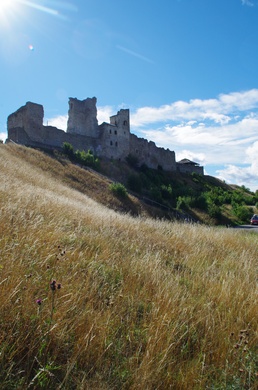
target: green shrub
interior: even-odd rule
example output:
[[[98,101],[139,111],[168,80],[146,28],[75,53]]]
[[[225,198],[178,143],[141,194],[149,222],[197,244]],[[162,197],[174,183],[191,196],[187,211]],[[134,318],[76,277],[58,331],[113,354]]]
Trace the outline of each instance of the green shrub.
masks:
[[[64,142],[63,145],[62,149],[64,154],[65,154],[70,158],[74,158],[74,151],[73,147],[70,143],[66,142]]]
[[[206,210],[207,210],[207,202],[206,198],[202,193],[200,196],[194,197],[191,198],[191,207],[195,207],[199,209]]]
[[[88,152],[78,150],[74,152],[73,146],[67,142],[65,142],[62,149],[64,154],[68,156],[70,160],[74,161],[82,165],[91,167],[97,169],[99,168],[99,159],[94,156],[92,151],[88,149]]]
[[[235,205],[235,208],[234,206],[233,211],[236,216],[239,220],[241,222],[248,222],[252,213],[252,209],[246,207],[241,205]]]
[[[250,193],[251,193],[251,190],[243,185],[242,184],[241,189],[243,189],[243,191]]]
[[[117,196],[118,197],[122,198],[126,198],[128,195],[127,191],[124,185],[120,183],[111,183],[109,187],[113,194]]]
[[[99,160],[94,156],[92,151],[90,150],[88,150],[88,152],[83,151],[85,150],[80,151],[78,149],[75,154],[75,158],[77,162],[83,165],[95,168],[98,168],[99,166]]]
[[[186,209],[188,209],[190,205],[191,199],[189,196],[180,196],[177,198],[177,202],[176,206],[177,210]]]
[[[208,215],[212,218],[220,219],[221,217],[221,210],[219,206],[215,204],[211,203],[209,203],[208,206]]]

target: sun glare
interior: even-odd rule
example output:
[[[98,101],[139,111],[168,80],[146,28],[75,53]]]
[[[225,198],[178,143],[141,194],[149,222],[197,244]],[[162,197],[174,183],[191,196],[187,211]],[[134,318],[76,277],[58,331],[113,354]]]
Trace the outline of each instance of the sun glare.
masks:
[[[18,1],[16,0],[0,0],[0,27],[5,26],[11,23],[11,20],[13,16],[17,13],[18,9]]]
[[[14,7],[16,2],[17,5],[17,1],[15,0],[1,0],[0,3],[0,12],[3,13],[8,11],[8,9],[10,9]]]
[[[30,8],[53,16],[66,21],[69,17],[60,11],[62,10],[77,12],[77,7],[71,3],[66,1],[57,0],[53,1],[53,6],[56,8],[49,7],[43,4],[39,4],[41,0],[0,0],[0,28],[7,25],[12,25],[11,19],[16,18],[14,19],[19,20],[19,14],[26,14],[26,8]]]

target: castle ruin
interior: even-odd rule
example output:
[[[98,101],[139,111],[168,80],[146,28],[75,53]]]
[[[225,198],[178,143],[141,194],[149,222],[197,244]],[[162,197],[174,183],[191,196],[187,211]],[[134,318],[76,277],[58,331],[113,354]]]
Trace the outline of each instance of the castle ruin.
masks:
[[[96,106],[97,100],[94,96],[81,101],[75,98],[69,98],[69,106],[67,127],[67,131],[57,129],[56,127],[43,125],[44,111],[43,106],[35,103],[29,102],[8,117],[7,124],[8,135],[7,142],[10,141],[27,146],[49,149],[61,149],[65,142],[70,143],[75,150],[91,150],[97,157],[124,161],[129,154],[136,157],[140,165],[145,164],[150,168],[156,169],[159,167],[166,171],[179,171],[185,173],[190,173],[195,172],[199,174],[203,174],[203,168],[196,163],[185,159],[180,162],[176,163],[175,156],[175,152],[168,149],[157,147],[154,142],[138,137],[130,132],[130,122],[129,109],[121,109],[117,114],[110,117],[110,123],[103,122],[100,126],[97,120],[97,110]]]

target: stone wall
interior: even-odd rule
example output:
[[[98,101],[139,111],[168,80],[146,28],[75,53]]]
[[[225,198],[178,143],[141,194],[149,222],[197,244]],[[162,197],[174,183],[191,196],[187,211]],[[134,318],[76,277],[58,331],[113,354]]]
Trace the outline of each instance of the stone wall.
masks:
[[[183,164],[177,163],[177,170],[182,173],[188,173],[186,174],[196,173],[202,175],[204,174],[203,167],[198,165]]]
[[[26,105],[17,110],[17,111],[8,117],[7,125],[8,129],[12,129],[16,128],[17,129],[19,128],[25,130],[29,138],[39,142],[42,141],[42,128],[44,113],[43,106],[41,105],[30,102],[27,102]]]
[[[96,101],[97,101],[95,97],[91,98],[88,98],[82,101],[75,98],[69,98],[69,107],[68,118],[67,133],[79,134],[96,138],[98,137],[98,127],[97,114]]]
[[[140,165],[145,163],[149,167],[155,169],[161,166],[164,170],[171,171],[175,171],[176,169],[175,152],[168,149],[160,148],[156,146],[154,142],[147,140],[143,138],[138,138],[136,135],[132,134],[130,136],[130,154],[137,157]]]
[[[101,154],[106,157],[111,159],[111,158],[124,160],[130,152],[130,132],[129,113],[129,109],[123,109],[118,111],[116,115],[110,117],[110,124],[104,122],[100,127],[100,142],[102,149]]]
[[[139,164],[145,164],[149,167],[155,169],[161,167],[167,171],[178,171],[190,173],[189,167],[176,163],[175,156],[175,152],[167,149],[157,147],[154,142],[139,138],[135,135],[130,133],[130,118],[128,109],[119,110],[116,115],[110,117],[110,123],[102,123],[99,127],[97,120],[96,98],[88,98],[82,101],[77,99],[69,98],[69,115],[67,132],[51,126],[43,126],[44,109],[42,105],[29,102],[8,117],[8,137],[7,142],[11,140],[17,143],[29,146],[49,148],[62,148],[64,142],[68,142],[73,146],[74,150],[92,150],[97,156],[110,159],[124,160],[130,154],[138,158]],[[191,172],[203,173],[203,167],[190,167]]]

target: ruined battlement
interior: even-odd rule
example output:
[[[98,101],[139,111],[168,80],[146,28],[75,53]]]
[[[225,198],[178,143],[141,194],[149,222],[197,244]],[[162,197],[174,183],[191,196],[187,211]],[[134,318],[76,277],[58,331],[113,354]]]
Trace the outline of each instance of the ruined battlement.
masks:
[[[149,167],[155,169],[161,167],[166,171],[181,171],[185,173],[190,173],[195,172],[203,175],[203,168],[192,162],[182,163],[176,163],[175,152],[168,149],[157,147],[154,142],[138,137],[130,132],[130,116],[129,109],[121,109],[117,114],[110,117],[110,123],[105,122],[99,125],[97,119],[97,110],[96,106],[97,100],[94,96],[81,101],[75,98],[69,98],[69,106],[67,127],[67,131],[62,130],[52,126],[47,126],[43,125],[44,109],[42,105],[29,102],[8,117],[7,122],[8,135],[7,142],[12,141],[16,143],[34,147],[54,148],[61,149],[64,142],[68,142],[73,146],[75,150],[91,150],[97,156],[109,159],[124,160],[130,154],[136,157],[140,165],[145,164]]]
[[[70,98],[69,101],[68,122],[67,125],[67,133],[78,134],[95,138],[99,137],[98,136],[98,130],[97,111],[96,104],[97,100],[94,96],[93,98],[88,98],[82,101],[75,98]]]

